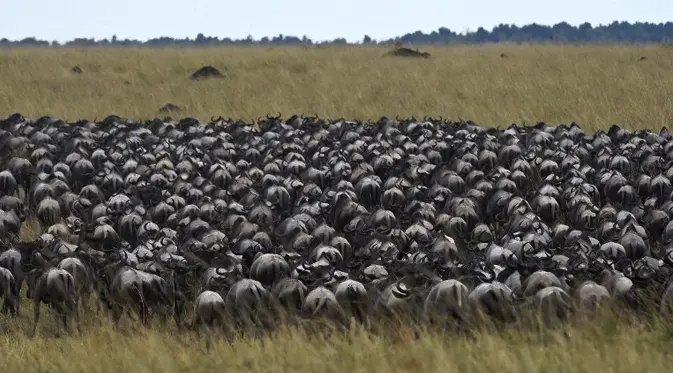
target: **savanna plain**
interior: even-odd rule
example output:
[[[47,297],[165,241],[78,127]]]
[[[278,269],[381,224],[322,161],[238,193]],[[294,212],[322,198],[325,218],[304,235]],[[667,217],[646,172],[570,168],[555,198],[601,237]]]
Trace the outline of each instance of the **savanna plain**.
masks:
[[[252,120],[269,113],[316,114],[322,117],[373,120],[386,116],[460,118],[489,126],[543,122],[553,124],[577,122],[588,132],[614,125],[655,130],[673,124],[673,48],[662,46],[529,46],[490,45],[474,47],[421,48],[433,54],[430,59],[385,58],[386,48],[361,47],[149,49],[0,49],[0,117],[18,112],[28,117],[50,115],[70,120],[103,118],[109,114],[141,119],[167,116],[206,118],[220,116]],[[356,327],[346,333],[315,334],[292,326],[258,338],[244,337],[232,341],[215,340],[210,348],[193,334],[177,332],[173,327],[115,331],[105,314],[84,313],[81,334],[58,334],[56,325],[44,320],[35,338],[29,338],[31,305],[23,304],[20,324],[0,314],[0,348],[3,353],[0,372],[203,372],[212,371],[317,372],[654,372],[670,370],[673,329],[668,321],[655,318],[633,319],[620,313],[607,312],[551,330],[537,329],[535,320],[520,320],[516,326],[504,330],[480,329],[469,335],[391,326],[386,333],[368,333]],[[193,82],[188,76],[203,65],[214,65],[224,77]],[[181,108],[180,113],[160,113],[158,109],[169,102]],[[21,238],[32,239],[38,232],[34,226],[25,228]],[[73,66],[80,66],[82,73],[72,73]]]
[[[0,49],[0,115],[4,117],[16,112],[29,116],[51,115],[70,120],[103,118],[110,114],[141,119],[163,116],[157,110],[169,102],[183,109],[173,116],[190,116],[202,119],[218,116],[252,120],[269,113],[318,115],[323,118],[376,119],[382,116],[425,116],[459,118],[490,126],[544,122],[552,124],[577,122],[587,131],[617,123],[632,128],[658,128],[671,122],[673,115],[670,99],[673,95],[673,48],[666,46],[530,46],[487,45],[470,47],[421,47],[433,56],[428,59],[384,57],[389,48],[364,47],[286,47],[146,49]],[[204,65],[212,65],[222,73],[222,79],[191,81],[188,76]],[[81,67],[81,75],[70,71],[75,66]]]

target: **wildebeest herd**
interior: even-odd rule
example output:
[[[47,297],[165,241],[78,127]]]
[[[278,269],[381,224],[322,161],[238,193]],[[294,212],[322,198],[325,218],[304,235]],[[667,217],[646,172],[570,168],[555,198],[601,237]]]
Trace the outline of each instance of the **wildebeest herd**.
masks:
[[[545,325],[605,306],[615,306],[638,313],[652,299],[664,314],[673,295],[668,283],[673,267],[673,135],[667,131],[629,131],[613,125],[607,132],[585,133],[578,125],[486,128],[462,120],[385,118],[367,123],[299,116],[263,118],[252,124],[226,118],[134,121],[112,115],[99,122],[85,121],[70,123],[50,116],[32,120],[16,114],[0,121],[0,288],[9,317],[18,313],[22,295],[34,302],[34,334],[42,302],[67,326],[83,312],[104,312],[117,324],[123,315],[147,325],[155,319],[189,329],[262,330],[285,320],[321,319],[345,326],[397,315],[411,322],[468,326],[476,319],[511,322],[526,309],[539,312]],[[18,239],[23,221],[36,218],[42,234],[27,241]]]

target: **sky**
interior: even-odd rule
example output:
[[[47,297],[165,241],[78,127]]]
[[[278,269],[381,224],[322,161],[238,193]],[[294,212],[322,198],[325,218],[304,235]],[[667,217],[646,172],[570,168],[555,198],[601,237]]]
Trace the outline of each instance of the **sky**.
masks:
[[[489,29],[501,23],[521,25],[535,23],[549,25],[564,21],[574,25],[589,22],[595,25],[620,21],[665,22],[673,20],[673,1],[663,0],[453,0],[282,0],[182,0],[0,0],[0,12],[3,16],[0,37],[12,40],[34,37],[43,40],[64,42],[79,37],[100,39],[113,37],[145,40],[156,37],[195,38],[198,33],[223,38],[241,39],[251,35],[256,39],[266,36],[291,35],[300,37],[304,35],[316,41],[331,40],[340,36],[351,42],[361,40],[365,34],[377,40],[387,39],[419,30],[426,33],[445,27],[457,32],[473,31],[480,27]]]

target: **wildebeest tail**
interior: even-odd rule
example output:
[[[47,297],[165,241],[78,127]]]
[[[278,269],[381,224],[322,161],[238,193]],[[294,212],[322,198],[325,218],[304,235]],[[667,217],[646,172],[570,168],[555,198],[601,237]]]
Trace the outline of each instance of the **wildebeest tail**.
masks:
[[[211,323],[217,320],[221,319],[221,317],[223,317],[224,312],[222,303],[214,302],[208,302],[207,305],[208,309],[207,310],[208,318],[209,316],[208,322]]]
[[[347,288],[346,295],[347,299],[350,301],[355,301],[359,300],[359,293],[357,288],[353,285],[351,285],[349,284]]]
[[[21,282],[16,278],[19,275],[23,272],[22,266],[20,261],[13,258],[8,261],[3,263],[5,268],[9,270],[15,278],[11,289],[14,295],[18,295],[20,291]]]
[[[20,290],[19,292],[19,287],[17,284],[18,280],[17,282],[16,279],[12,278],[10,283],[9,286],[11,292],[13,296],[19,296]]]
[[[320,297],[318,301],[318,304],[313,311],[312,316],[316,316],[320,314],[326,306],[328,299],[325,297]]]
[[[251,286],[250,290],[254,298],[256,303],[260,306],[263,306],[265,303],[265,296],[260,289],[256,286]]]
[[[142,305],[144,306],[147,304],[144,296],[142,287],[136,282],[130,283],[128,295],[133,297],[135,295],[136,299],[133,299],[137,301]]]
[[[72,275],[67,275],[64,273],[60,273],[59,277],[64,288],[65,295],[72,301],[76,304],[77,302],[77,294]]]

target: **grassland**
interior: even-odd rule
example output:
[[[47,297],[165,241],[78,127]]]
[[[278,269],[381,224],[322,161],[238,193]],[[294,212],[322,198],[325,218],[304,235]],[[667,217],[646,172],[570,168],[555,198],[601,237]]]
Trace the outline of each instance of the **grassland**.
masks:
[[[497,332],[481,331],[470,337],[426,331],[417,336],[408,328],[391,330],[384,336],[368,333],[356,328],[346,333],[318,336],[296,328],[287,328],[259,339],[241,338],[230,343],[223,339],[214,339],[211,347],[191,333],[178,333],[173,329],[146,329],[115,331],[105,316],[89,314],[83,319],[83,335],[59,333],[47,316],[42,320],[36,337],[30,339],[25,335],[30,328],[30,309],[25,308],[20,323],[0,317],[0,348],[3,352],[2,370],[9,372],[66,372],[70,373],[89,372],[187,372],[194,373],[220,371],[231,372],[439,372],[496,372],[500,373],[545,372],[670,372],[671,350],[671,329],[660,323],[644,324],[617,322],[615,318],[607,318],[598,322],[580,321],[566,328],[543,332],[523,331],[516,327]]]
[[[343,117],[353,119],[376,119],[382,116],[439,116],[468,119],[488,125],[545,122],[557,124],[575,121],[590,129],[618,123],[633,128],[657,128],[673,123],[673,73],[673,48],[661,46],[536,46],[487,45],[483,46],[428,48],[433,57],[426,60],[385,57],[386,48],[361,47],[158,49],[0,49],[0,117],[19,112],[27,116],[54,115],[70,120],[102,118],[112,113],[125,117],[144,118],[163,117],[157,109],[169,102],[185,109],[178,116],[191,116],[204,119],[219,115],[251,119],[270,113],[316,113],[322,117]],[[220,69],[225,78],[194,82],[187,79],[192,72],[208,63]],[[77,64],[84,70],[82,74],[71,73],[71,68]]]
[[[431,60],[384,58],[385,48],[319,48],[119,49],[24,49],[0,50],[0,118],[18,111],[27,116],[53,115],[71,120],[102,118],[110,114],[139,118],[161,117],[157,110],[169,101],[185,109],[175,116],[192,116],[204,119],[219,115],[251,119],[270,113],[316,113],[323,117],[375,119],[381,116],[439,116],[468,119],[489,125],[544,121],[550,123],[578,122],[588,129],[604,128],[616,122],[632,128],[656,128],[673,123],[673,49],[657,46],[626,47],[622,46],[581,47],[561,46],[485,46],[471,47],[430,48]],[[173,328],[116,332],[103,314],[84,315],[82,335],[57,336],[56,328],[45,309],[37,337],[28,339],[32,306],[25,304],[19,321],[0,316],[0,371],[39,372],[280,372],[519,372],[670,372],[673,327],[658,319],[650,323],[618,322],[611,316],[597,322],[579,321],[561,330],[539,332],[517,328],[479,332],[472,338],[426,330],[418,339],[409,329],[396,330],[384,337],[358,331],[322,338],[291,328],[260,339],[238,339],[233,344],[216,340],[210,350],[192,334],[178,334]],[[187,79],[192,72],[208,63],[218,68],[226,77],[197,82]],[[23,226],[22,239],[30,239],[37,235],[35,224]],[[82,67],[82,75],[70,72],[74,65]]]

